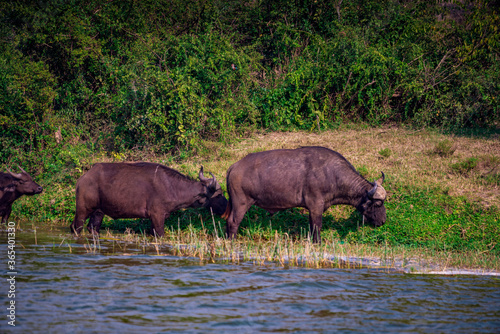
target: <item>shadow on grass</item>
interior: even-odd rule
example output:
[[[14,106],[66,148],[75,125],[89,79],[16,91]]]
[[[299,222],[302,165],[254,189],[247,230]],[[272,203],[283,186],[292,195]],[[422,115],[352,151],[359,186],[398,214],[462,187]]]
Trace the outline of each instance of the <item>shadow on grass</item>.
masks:
[[[485,139],[500,138],[500,125],[493,125],[486,128],[458,128],[444,129],[440,131],[442,133],[446,135],[454,135],[460,137],[478,138]]]
[[[252,207],[246,214],[240,225],[238,233],[241,235],[267,239],[273,238],[276,233],[281,234],[287,233],[293,239],[303,239],[308,237],[309,229],[309,214],[307,210],[299,208],[293,208],[278,212],[272,215],[266,211],[257,207]],[[190,226],[196,230],[221,237],[225,235],[226,221],[219,216],[212,216],[207,210],[197,209],[187,209],[173,213],[165,222],[165,230],[175,231],[179,230],[183,231],[187,230]],[[337,232],[339,237],[343,238],[352,232],[356,232],[362,225],[362,217],[355,209],[349,217],[336,220],[332,215],[325,213],[323,216],[322,232],[332,230]],[[110,220],[103,222],[102,228],[118,232],[124,232],[128,229],[138,234],[149,233],[151,224],[148,219],[119,219],[117,220]]]

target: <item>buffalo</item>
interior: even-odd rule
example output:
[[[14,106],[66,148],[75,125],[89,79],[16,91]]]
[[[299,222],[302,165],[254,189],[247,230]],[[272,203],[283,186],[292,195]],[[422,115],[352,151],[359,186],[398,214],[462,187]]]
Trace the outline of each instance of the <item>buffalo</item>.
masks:
[[[222,189],[213,175],[211,179],[204,176],[202,166],[199,172],[200,182],[193,180],[177,171],[157,163],[138,162],[138,163],[97,163],[85,174],[78,179],[76,187],[76,211],[74,220],[70,229],[78,236],[81,231],[85,221],[90,217],[87,227],[89,232],[98,234],[104,215],[108,215],[114,219],[121,218],[147,218],[151,220],[151,235],[164,236],[164,222],[171,213],[182,208],[193,207],[203,207],[211,209],[214,213],[220,215],[226,211],[227,199],[223,196]]]
[[[349,162],[339,153],[324,147],[302,147],[295,149],[282,149],[259,152],[250,154],[234,164],[227,171],[227,190],[229,194],[229,201],[226,212],[221,216],[227,220],[226,233],[228,238],[232,238],[236,235],[239,225],[248,209],[253,205],[260,207],[272,213],[289,208],[298,207],[306,208],[309,212],[310,231],[314,242],[321,242],[320,232],[322,224],[322,215],[331,205],[344,204],[354,206],[373,226],[382,226],[386,220],[386,210],[384,204],[386,197],[386,192],[382,186],[385,177],[383,173],[380,179],[372,183],[363,178]]]
[[[29,195],[29,196],[41,193],[44,189],[39,185],[33,181],[32,177],[23,169],[20,167],[22,173],[14,173],[7,169],[7,173],[0,172],[0,215],[2,220],[2,224],[6,224],[12,210],[12,205],[15,200],[24,195]]]

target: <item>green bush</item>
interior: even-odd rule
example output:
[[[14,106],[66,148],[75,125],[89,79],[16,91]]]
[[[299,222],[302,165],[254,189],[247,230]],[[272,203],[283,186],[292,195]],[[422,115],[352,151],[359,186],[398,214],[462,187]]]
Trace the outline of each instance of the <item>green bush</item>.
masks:
[[[303,130],[314,131],[334,127],[343,122],[362,121],[372,125],[394,122],[418,126],[436,126],[448,129],[495,125],[500,119],[498,98],[500,67],[496,50],[500,42],[498,9],[487,1],[445,4],[420,0],[402,4],[398,1],[359,0],[331,3],[319,1],[267,1],[252,2],[211,0],[202,2],[165,1],[140,2],[129,0],[117,2],[49,0],[5,3],[1,15],[0,32],[3,39],[0,48],[0,127],[1,163],[23,162],[44,171],[55,155],[70,149],[62,146],[84,143],[94,151],[123,152],[132,148],[154,152],[197,152],[203,140],[229,141],[240,134],[258,129]],[[60,129],[64,140],[57,144],[55,133]]]

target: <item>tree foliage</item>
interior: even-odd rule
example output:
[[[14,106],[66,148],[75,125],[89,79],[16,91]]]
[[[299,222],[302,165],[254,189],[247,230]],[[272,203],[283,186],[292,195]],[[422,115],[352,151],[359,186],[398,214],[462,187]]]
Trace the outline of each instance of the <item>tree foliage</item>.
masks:
[[[54,134],[60,131],[66,143],[118,152],[135,148],[161,152],[196,149],[202,140],[227,140],[241,132],[257,129],[323,129],[342,122],[360,120],[375,125],[387,122],[405,123],[420,126],[464,127],[496,124],[500,117],[498,98],[500,81],[499,36],[500,18],[496,2],[483,0],[441,1],[408,0],[402,1],[359,0],[295,1],[177,0],[139,1],[47,0],[5,2],[1,5],[0,38],[0,162],[7,163],[24,158],[34,165],[46,166],[64,151]]]

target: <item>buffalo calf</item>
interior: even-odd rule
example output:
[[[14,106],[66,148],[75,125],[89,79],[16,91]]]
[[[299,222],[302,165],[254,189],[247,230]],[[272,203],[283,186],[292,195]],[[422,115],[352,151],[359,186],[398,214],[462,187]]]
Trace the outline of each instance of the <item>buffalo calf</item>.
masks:
[[[29,196],[41,193],[44,190],[41,186],[34,182],[30,175],[20,167],[22,173],[14,173],[9,170],[5,173],[0,172],[0,214],[3,224],[6,224],[12,210],[12,205],[15,200],[24,195],[29,195]]]

